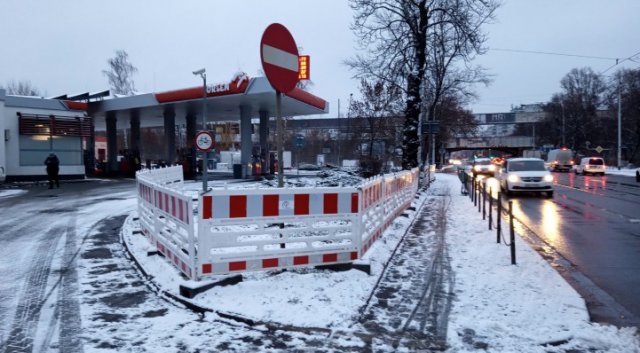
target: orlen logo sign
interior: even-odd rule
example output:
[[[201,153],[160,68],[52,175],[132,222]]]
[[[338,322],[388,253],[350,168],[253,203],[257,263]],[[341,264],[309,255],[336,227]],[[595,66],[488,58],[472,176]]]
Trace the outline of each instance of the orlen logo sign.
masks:
[[[244,83],[249,81],[249,77],[244,73],[241,73],[236,75],[230,83],[224,83],[213,85],[207,85],[207,95],[214,95],[220,93],[230,93],[230,91],[236,91],[240,89]]]

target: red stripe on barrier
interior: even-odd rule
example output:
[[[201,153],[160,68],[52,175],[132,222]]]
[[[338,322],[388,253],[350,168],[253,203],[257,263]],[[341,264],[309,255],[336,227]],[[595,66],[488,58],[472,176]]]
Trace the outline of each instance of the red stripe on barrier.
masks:
[[[263,259],[262,262],[262,267],[265,268],[271,268],[278,267],[279,265],[279,259],[277,258],[273,258],[269,259]]]
[[[176,213],[176,209],[175,196],[171,196],[171,214],[174,218],[177,217]]]
[[[211,219],[212,217],[212,196],[203,196],[203,209],[201,215],[202,213],[202,219]]]
[[[165,212],[169,213],[169,194],[164,194],[164,204]]]
[[[358,213],[358,193],[352,193],[351,196],[351,213]]]
[[[309,213],[309,195],[307,194],[295,194],[294,197],[294,215],[308,215]]]
[[[337,262],[337,254],[335,253],[331,253],[333,254],[324,254],[323,257],[323,263],[332,262]]]
[[[203,264],[202,267],[202,272],[203,274],[207,274],[212,272],[212,265],[210,264]]]
[[[264,217],[273,216],[278,216],[279,214],[279,195],[264,195],[263,198],[263,215]]]
[[[242,271],[246,270],[246,261],[237,261],[235,262],[230,262],[229,265],[229,271]]]
[[[353,260],[357,260],[358,258],[358,252],[351,252],[351,254],[350,259]]]
[[[338,194],[336,193],[326,193],[328,194],[324,194],[323,203],[323,213],[326,214],[337,214],[338,210]]]
[[[179,219],[184,222],[184,210],[183,201],[181,200],[180,199],[178,204],[179,206]]]
[[[156,206],[160,209],[162,210],[163,208],[163,201],[162,194],[158,191],[156,191],[156,196],[158,203]]]
[[[294,256],[293,263],[295,265],[305,265],[309,263],[309,257],[307,256]]]
[[[229,218],[242,218],[246,217],[247,213],[247,195],[231,195],[230,198],[230,211]]]

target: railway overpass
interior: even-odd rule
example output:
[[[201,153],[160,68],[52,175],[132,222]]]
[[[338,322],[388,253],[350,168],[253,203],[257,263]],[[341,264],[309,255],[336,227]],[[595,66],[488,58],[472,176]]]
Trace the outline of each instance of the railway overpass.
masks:
[[[445,148],[448,152],[463,150],[484,150],[488,149],[501,151],[516,156],[521,156],[523,150],[532,149],[534,148],[533,137],[527,136],[494,136],[490,137],[480,137],[454,138],[448,141],[447,142]]]

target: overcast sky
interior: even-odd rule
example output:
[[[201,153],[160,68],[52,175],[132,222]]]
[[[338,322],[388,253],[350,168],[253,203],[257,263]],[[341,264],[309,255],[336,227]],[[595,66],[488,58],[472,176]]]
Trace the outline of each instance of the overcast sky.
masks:
[[[270,23],[279,22],[289,28],[303,54],[311,55],[312,92],[331,103],[331,116],[337,116],[339,98],[344,116],[350,93],[358,97],[358,83],[342,62],[356,53],[355,39],[349,27],[352,20],[352,12],[346,1],[333,0],[223,1],[142,1],[113,0],[108,2],[3,0],[0,6],[1,51],[0,60],[0,84],[5,85],[10,80],[28,80],[48,96],[99,91],[109,88],[102,70],[107,69],[106,60],[118,49],[125,49],[139,72],[134,78],[137,90],[144,92],[155,92],[201,85],[201,79],[192,75],[192,71],[205,66],[210,84],[226,82],[239,70],[256,77],[260,69],[259,41],[264,30]],[[492,50],[476,61],[490,71],[494,81],[490,87],[476,87],[480,99],[470,107],[475,113],[508,111],[512,105],[547,101],[554,92],[559,92],[559,80],[572,68],[590,66],[597,72],[603,71],[615,63],[614,57],[624,59],[640,51],[640,0],[507,0],[497,13],[496,23],[486,26],[490,48],[550,52],[612,58],[608,60],[511,52]],[[636,62],[628,61],[619,66],[640,67],[640,55]]]

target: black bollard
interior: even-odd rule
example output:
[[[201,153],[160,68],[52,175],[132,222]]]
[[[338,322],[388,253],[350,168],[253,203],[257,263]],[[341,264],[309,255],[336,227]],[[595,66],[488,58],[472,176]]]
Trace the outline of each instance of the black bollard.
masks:
[[[492,230],[492,209],[493,205],[492,188],[489,188],[489,204],[488,223],[488,229],[491,230]]]
[[[497,225],[496,230],[497,228],[497,243],[500,243],[501,239],[501,219],[502,207],[501,192],[499,191],[497,195],[497,220],[496,218]]]
[[[516,265],[515,241],[514,226],[513,219],[512,206],[512,202],[510,199],[509,204],[509,208],[510,230],[510,239],[511,257],[511,261],[512,265]]]

